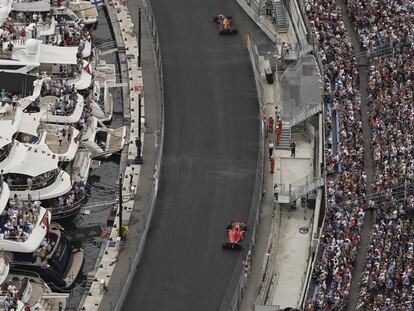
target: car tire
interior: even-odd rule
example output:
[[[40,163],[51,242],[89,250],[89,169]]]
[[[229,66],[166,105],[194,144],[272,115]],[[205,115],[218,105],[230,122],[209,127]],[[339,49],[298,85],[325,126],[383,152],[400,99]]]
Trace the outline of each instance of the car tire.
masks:
[[[227,249],[229,246],[227,242],[225,242],[222,244],[222,248],[224,249]]]

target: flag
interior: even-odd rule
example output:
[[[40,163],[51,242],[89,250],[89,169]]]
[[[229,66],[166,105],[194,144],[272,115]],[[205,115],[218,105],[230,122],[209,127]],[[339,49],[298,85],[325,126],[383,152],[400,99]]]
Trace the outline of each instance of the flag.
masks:
[[[66,172],[67,173],[71,176],[73,173],[73,167],[72,162],[69,162],[68,165],[67,165],[65,170]]]
[[[91,75],[91,70],[89,62],[83,69],[89,74]]]
[[[91,4],[96,6],[100,6],[104,4],[104,1],[102,0],[90,0],[90,2]]]
[[[50,222],[48,217],[48,213],[46,211],[45,215],[42,220],[42,224],[45,226],[46,230],[46,236],[48,236],[50,229]]]
[[[73,166],[72,162],[69,162],[69,163],[66,168],[65,170],[67,174],[68,173],[70,177],[70,181],[72,185],[73,183]]]

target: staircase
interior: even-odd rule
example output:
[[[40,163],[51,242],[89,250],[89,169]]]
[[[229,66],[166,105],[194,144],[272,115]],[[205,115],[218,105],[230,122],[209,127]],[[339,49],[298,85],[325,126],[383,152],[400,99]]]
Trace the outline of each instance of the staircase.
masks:
[[[290,198],[291,202],[295,202],[298,199],[315,190],[323,186],[324,184],[324,179],[321,177],[318,177],[314,178],[306,178],[306,183],[298,187],[292,187],[291,189]]]
[[[276,22],[278,27],[278,32],[281,33],[286,33],[288,29],[288,26],[286,18],[286,14],[284,6],[282,0],[273,0],[274,12],[276,18]]]
[[[89,291],[92,286],[92,284],[95,280],[95,276],[93,272],[91,272],[87,274],[87,276],[85,284],[85,292]]]
[[[283,120],[282,121],[282,131],[279,144],[275,144],[275,149],[284,150],[290,150],[291,136],[291,126],[289,121]]]
[[[311,45],[306,42],[305,42],[303,46],[299,51],[299,56],[302,56],[308,54],[313,51],[313,46]]]
[[[321,112],[322,112],[322,105],[321,103],[319,104],[314,105],[307,109],[302,111],[294,117],[292,118],[290,122],[291,122],[290,126],[292,127]]]

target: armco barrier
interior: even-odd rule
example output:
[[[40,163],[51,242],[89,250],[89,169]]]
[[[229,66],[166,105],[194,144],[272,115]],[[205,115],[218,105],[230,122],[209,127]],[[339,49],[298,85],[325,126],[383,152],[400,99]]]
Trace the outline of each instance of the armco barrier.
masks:
[[[248,239],[249,243],[243,252],[241,253],[231,279],[224,295],[219,311],[235,311],[239,310],[243,296],[249,273],[250,265],[255,249],[256,241],[256,235],[258,231],[259,220],[262,204],[263,194],[264,162],[265,158],[264,151],[264,131],[263,124],[261,123],[259,139],[259,148],[254,190],[248,222],[250,229]],[[248,38],[249,52],[252,58],[252,51],[250,43]],[[261,98],[258,93],[259,102]],[[253,68],[254,72],[257,68]]]

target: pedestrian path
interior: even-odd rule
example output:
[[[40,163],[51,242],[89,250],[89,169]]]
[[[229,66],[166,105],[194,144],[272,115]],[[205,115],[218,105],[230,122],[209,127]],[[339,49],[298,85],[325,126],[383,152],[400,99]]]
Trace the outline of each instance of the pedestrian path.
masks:
[[[121,274],[119,273],[120,267],[118,262],[124,263],[127,252],[133,250],[124,251],[130,239],[136,244],[138,239],[134,230],[128,231],[128,229],[135,229],[134,223],[130,222],[131,216],[137,213],[135,197],[136,197],[139,183],[141,197],[144,186],[146,191],[150,192],[153,186],[151,182],[150,188],[146,184],[146,180],[141,180],[147,168],[135,162],[138,155],[138,150],[134,143],[138,138],[139,133],[141,133],[140,140],[145,151],[149,146],[143,142],[148,139],[144,130],[145,114],[143,92],[142,68],[138,66],[137,59],[131,56],[138,55],[137,43],[133,24],[127,8],[116,0],[106,5],[110,18],[113,22],[113,29],[120,49],[125,48],[130,54],[120,56],[121,60],[121,70],[127,71],[128,87],[128,92],[124,92],[124,118],[132,120],[128,128],[126,141],[128,141],[123,150],[125,166],[122,178],[122,196],[125,200],[122,206],[122,223],[120,223],[119,210],[115,219],[113,228],[109,233],[108,240],[104,241],[95,269],[89,273],[87,282],[88,286],[87,293],[82,299],[79,310],[115,310],[123,287],[117,285],[114,290],[114,283]],[[120,236],[120,227],[124,228],[121,235],[127,235],[126,243]],[[127,277],[127,271],[122,275],[124,284]],[[131,112],[137,111],[141,110],[140,114]],[[140,115],[142,122],[137,122]],[[122,60],[126,55],[128,60]],[[142,126],[140,131],[137,127]],[[128,255],[133,257],[133,253]],[[128,262],[131,263],[130,256]],[[109,304],[105,299],[109,299]]]
[[[313,212],[312,210],[298,209],[290,213],[283,211],[280,228],[279,245],[275,263],[277,268],[275,271],[274,283],[271,294],[272,294],[271,304],[279,306],[282,308],[287,307],[295,307],[299,305],[305,275],[307,270],[310,242],[310,231],[304,230],[302,234],[300,229],[308,226]]]
[[[274,276],[267,303],[273,305],[283,307],[298,307],[303,288],[308,264],[311,241],[311,229],[304,234],[300,232],[300,228],[309,227],[312,220],[313,210],[302,207],[298,202],[296,208],[290,209],[287,204],[281,207],[280,227],[275,229],[279,231],[278,244],[276,254]],[[289,184],[293,184],[297,181],[311,175],[313,169],[312,164],[312,154],[313,146],[307,139],[300,134],[294,133],[292,138],[296,145],[295,158],[291,157],[291,150],[275,150],[276,165],[276,169],[273,180],[274,184],[278,185],[280,189],[287,188]]]

